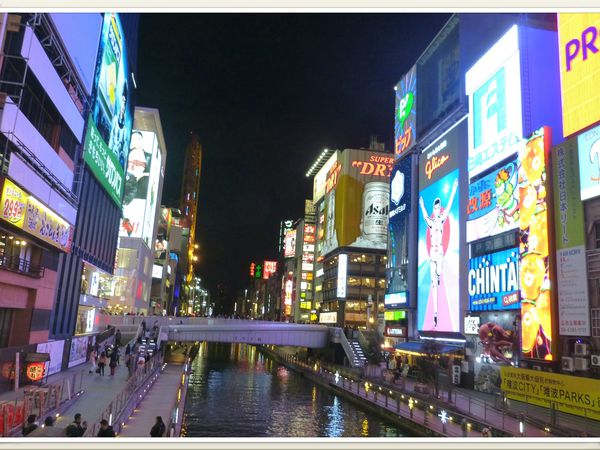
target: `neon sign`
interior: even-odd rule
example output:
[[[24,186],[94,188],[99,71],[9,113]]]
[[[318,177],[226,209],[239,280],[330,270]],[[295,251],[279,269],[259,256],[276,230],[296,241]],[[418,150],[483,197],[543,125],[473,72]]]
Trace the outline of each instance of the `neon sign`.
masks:
[[[416,137],[416,90],[417,86],[416,79],[416,66],[413,66],[396,86],[394,139],[394,154],[396,159],[411,146],[414,144]]]

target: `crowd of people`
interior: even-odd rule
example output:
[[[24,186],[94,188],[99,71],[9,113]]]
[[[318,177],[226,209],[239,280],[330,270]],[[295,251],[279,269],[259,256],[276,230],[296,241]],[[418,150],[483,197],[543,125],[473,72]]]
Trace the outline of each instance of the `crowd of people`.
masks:
[[[35,414],[28,416],[26,424],[22,427],[22,435],[25,437],[83,437],[88,427],[87,421],[82,421],[82,414],[76,413],[72,422],[64,428],[55,426],[55,418],[52,416],[47,416],[44,420],[43,425],[39,426],[37,422],[38,418]],[[99,421],[99,428],[96,437],[116,437],[116,434],[112,426],[105,418]],[[150,430],[150,437],[165,437],[166,427],[161,416],[157,416],[156,421]]]

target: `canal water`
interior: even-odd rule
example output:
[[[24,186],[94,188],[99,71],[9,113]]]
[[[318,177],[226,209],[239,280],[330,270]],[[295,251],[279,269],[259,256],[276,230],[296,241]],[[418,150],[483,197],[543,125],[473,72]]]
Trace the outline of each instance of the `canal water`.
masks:
[[[240,344],[205,344],[200,345],[200,351],[192,366],[193,371],[189,380],[183,423],[182,435],[190,437],[388,437],[411,436],[410,431],[402,429],[311,382],[297,373],[285,368],[259,352],[252,346]]]

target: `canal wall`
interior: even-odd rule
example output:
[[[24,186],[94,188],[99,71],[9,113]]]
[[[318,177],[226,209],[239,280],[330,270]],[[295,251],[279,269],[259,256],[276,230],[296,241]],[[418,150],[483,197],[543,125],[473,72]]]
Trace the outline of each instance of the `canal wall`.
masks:
[[[265,346],[259,346],[258,349],[280,364],[299,373],[312,382],[361,407],[397,425],[402,428],[409,429],[415,434],[421,437],[442,437],[447,436],[433,430],[426,424],[405,417],[387,409],[383,409],[379,404],[369,400],[348,390],[331,383],[329,380],[298,365],[281,357],[278,353]]]

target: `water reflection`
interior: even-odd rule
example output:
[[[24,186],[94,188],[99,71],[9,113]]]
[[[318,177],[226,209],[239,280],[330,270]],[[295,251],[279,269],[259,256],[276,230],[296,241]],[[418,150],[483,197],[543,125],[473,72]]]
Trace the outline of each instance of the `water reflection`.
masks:
[[[187,395],[184,422],[184,434],[190,437],[347,437],[370,436],[399,436],[408,435],[392,424],[386,422],[377,416],[359,409],[353,404],[312,383],[300,375],[266,358],[252,346],[236,344],[204,344],[194,362]]]

